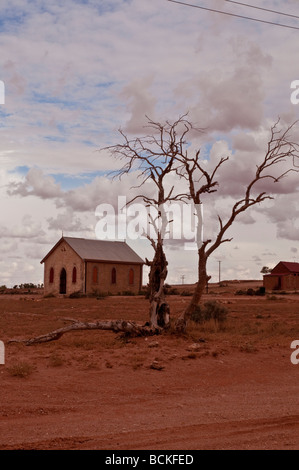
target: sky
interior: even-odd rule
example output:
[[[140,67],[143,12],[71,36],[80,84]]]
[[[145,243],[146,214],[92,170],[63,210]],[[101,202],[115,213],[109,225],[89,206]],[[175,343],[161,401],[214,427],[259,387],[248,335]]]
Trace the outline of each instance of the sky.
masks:
[[[136,196],[136,173],[118,180],[111,179],[110,172],[119,168],[120,163],[105,148],[122,142],[119,128],[130,136],[144,136],[147,117],[158,122],[173,121],[187,112],[191,122],[206,131],[191,138],[190,152],[200,148],[204,164],[213,165],[222,157],[230,156],[219,172],[219,192],[204,200],[204,237],[217,232],[217,214],[225,217],[254,174],[256,165],[265,155],[271,127],[279,119],[282,127],[299,119],[299,105],[291,101],[291,83],[299,79],[298,62],[299,30],[225,15],[164,0],[17,0],[2,0],[0,6],[0,79],[5,88],[5,98],[0,105],[0,189],[1,205],[0,228],[0,285],[14,286],[25,282],[43,283],[43,266],[40,262],[61,236],[95,238],[99,236],[99,210],[105,203],[116,208],[119,198]],[[208,269],[212,282],[218,282],[220,260],[221,279],[261,279],[262,266],[274,267],[279,261],[299,261],[299,203],[298,198],[299,174],[291,173],[278,184],[266,187],[274,198],[251,209],[240,217],[229,231],[232,241],[224,244],[209,258]],[[166,244],[169,272],[167,280],[170,284],[196,282],[196,253],[181,241]],[[193,0],[186,3],[299,28],[299,19],[247,7],[222,0]],[[299,16],[298,0],[247,0],[247,4]],[[152,259],[153,250],[147,239],[137,238],[126,241],[143,258]],[[299,132],[295,125],[292,138],[299,143]],[[145,268],[144,283],[148,272]]]

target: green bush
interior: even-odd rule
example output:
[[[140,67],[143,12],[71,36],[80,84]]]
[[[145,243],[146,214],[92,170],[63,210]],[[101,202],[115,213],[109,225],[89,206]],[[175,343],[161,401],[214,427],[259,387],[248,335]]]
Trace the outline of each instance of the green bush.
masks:
[[[228,311],[226,308],[215,301],[210,301],[201,306],[197,306],[195,311],[192,315],[190,319],[197,323],[204,323],[212,319],[219,322],[225,322]]]

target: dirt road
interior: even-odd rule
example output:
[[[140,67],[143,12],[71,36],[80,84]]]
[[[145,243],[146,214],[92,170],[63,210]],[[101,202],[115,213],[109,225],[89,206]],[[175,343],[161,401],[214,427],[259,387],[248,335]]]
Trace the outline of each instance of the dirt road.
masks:
[[[250,354],[242,353],[229,354],[224,356],[165,360],[163,370],[147,368],[132,370],[124,366],[100,367],[97,371],[71,367],[40,369],[26,379],[8,376],[1,371],[1,388],[0,449],[186,449],[299,449],[299,411],[298,376],[299,368],[291,364],[288,357],[279,349]]]

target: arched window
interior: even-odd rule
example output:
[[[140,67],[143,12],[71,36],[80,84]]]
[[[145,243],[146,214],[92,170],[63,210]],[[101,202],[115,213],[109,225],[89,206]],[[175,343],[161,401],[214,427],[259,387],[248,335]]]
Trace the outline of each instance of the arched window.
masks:
[[[132,285],[134,284],[134,271],[132,267],[129,271],[129,284]]]
[[[116,269],[117,268],[113,267],[111,273],[111,282],[112,284],[116,284]]]
[[[76,283],[77,277],[77,271],[76,267],[73,267],[72,276],[72,283]]]
[[[54,269],[52,266],[50,269],[49,279],[49,283],[53,283],[54,281]]]
[[[98,270],[96,266],[94,266],[93,269],[92,275],[92,279],[93,283],[98,283]]]

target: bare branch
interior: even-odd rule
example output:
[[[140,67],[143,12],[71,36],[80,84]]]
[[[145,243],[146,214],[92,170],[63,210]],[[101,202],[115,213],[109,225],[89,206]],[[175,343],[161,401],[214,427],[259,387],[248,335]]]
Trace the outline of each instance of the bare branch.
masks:
[[[261,163],[257,166],[255,176],[245,190],[245,194],[243,198],[236,202],[232,208],[231,214],[224,226],[220,219],[220,229],[214,243],[207,252],[208,257],[221,243],[231,240],[229,239],[223,239],[224,234],[233,223],[238,215],[253,206],[273,197],[264,192],[260,193],[256,196],[253,196],[253,191],[257,183],[263,180],[272,180],[276,183],[293,171],[298,174],[299,170],[291,167],[275,176],[267,171],[280,164],[285,163],[288,159],[290,167],[294,163],[294,159],[299,157],[299,145],[289,140],[290,131],[298,121],[296,121],[284,131],[277,129],[279,118],[276,123],[271,128],[271,136],[267,146],[267,151],[264,158]]]

